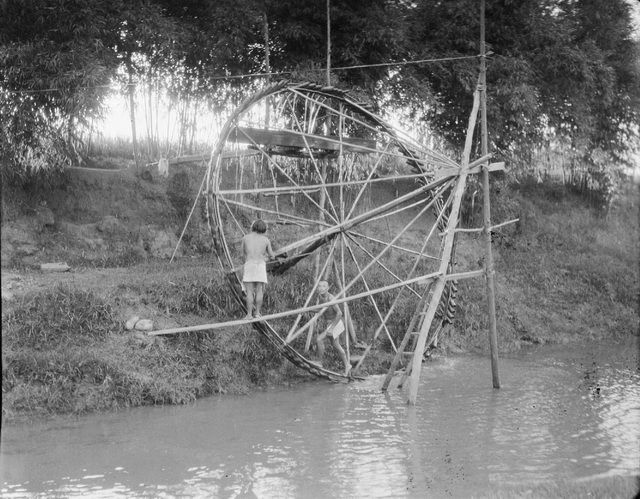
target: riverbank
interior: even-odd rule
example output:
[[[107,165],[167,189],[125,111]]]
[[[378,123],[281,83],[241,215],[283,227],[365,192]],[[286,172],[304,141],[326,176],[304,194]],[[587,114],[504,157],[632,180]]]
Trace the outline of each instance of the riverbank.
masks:
[[[211,256],[201,224],[195,223],[176,261],[168,261],[182,226],[167,186],[126,179],[116,189],[99,176],[69,183],[64,189],[12,202],[5,191],[3,198],[2,320],[3,420],[7,422],[66,414],[77,414],[150,404],[182,404],[214,393],[245,393],[279,384],[304,382],[315,379],[286,362],[270,343],[248,327],[152,338],[124,327],[132,315],[152,320],[156,329],[216,322],[239,317],[241,312],[231,298]],[[607,214],[601,213],[561,186],[531,183],[509,185],[504,182],[494,185],[492,219],[497,223],[519,217],[519,222],[494,233],[494,249],[499,350],[504,353],[545,343],[566,343],[626,338],[638,334],[638,191],[634,187],[620,197]],[[488,347],[484,280],[478,279],[460,282],[459,308],[454,323],[441,338],[438,355],[450,355],[463,352],[487,353]],[[289,309],[294,279],[271,283],[265,306],[279,311]],[[393,352],[377,345],[362,374],[386,373]],[[464,261],[482,260],[481,239],[466,235],[460,239],[458,259]],[[39,270],[39,263],[64,259],[71,267],[70,272],[47,274]],[[465,224],[477,226],[479,214],[467,207]],[[7,243],[15,250],[7,255]]]

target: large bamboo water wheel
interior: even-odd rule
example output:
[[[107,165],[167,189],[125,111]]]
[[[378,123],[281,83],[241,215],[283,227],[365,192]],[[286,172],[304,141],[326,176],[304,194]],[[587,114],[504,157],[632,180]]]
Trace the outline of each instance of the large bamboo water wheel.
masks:
[[[216,254],[240,308],[244,310],[241,240],[257,217],[268,223],[268,234],[279,259],[268,264],[270,282],[265,293],[264,320],[252,322],[253,327],[271,341],[294,364],[318,376],[338,381],[345,381],[340,363],[330,358],[323,368],[312,361],[318,279],[328,279],[350,333],[342,336],[357,371],[374,345],[394,349],[405,333],[412,315],[423,302],[430,286],[423,277],[436,271],[441,263],[441,238],[451,194],[452,177],[438,173],[460,167],[454,161],[424,146],[390,126],[367,107],[340,90],[308,83],[278,82],[245,100],[226,122],[213,153],[206,181],[207,214]],[[434,336],[450,319],[455,305],[454,281],[449,281],[432,328]],[[274,294],[276,289],[296,306],[291,310],[277,309],[286,300]],[[356,337],[366,348],[353,344]]]

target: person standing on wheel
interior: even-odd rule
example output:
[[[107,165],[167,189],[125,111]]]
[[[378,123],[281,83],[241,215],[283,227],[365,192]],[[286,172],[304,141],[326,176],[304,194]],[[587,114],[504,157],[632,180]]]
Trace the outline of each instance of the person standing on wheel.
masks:
[[[264,287],[267,282],[266,260],[275,258],[269,239],[264,235],[267,230],[267,224],[262,220],[258,219],[252,224],[250,233],[245,235],[242,240],[242,249],[245,261],[244,266],[243,282],[246,292],[246,302],[247,314],[245,319],[248,320],[261,317],[261,309],[263,298]],[[255,302],[255,314],[252,315],[254,304]]]
[[[328,336],[332,339],[332,343],[334,348],[338,353],[344,364],[345,368],[344,376],[348,376],[351,370],[351,366],[348,361],[346,354],[339,341],[340,335],[346,330],[342,318],[342,313],[337,304],[333,304],[321,311],[319,315],[325,319],[327,326],[323,332],[318,335],[317,340],[317,349],[320,365],[322,365],[325,350],[324,343],[324,339]],[[329,286],[328,281],[319,281],[317,289],[319,298],[319,303],[327,303],[335,300],[334,296],[328,292]]]

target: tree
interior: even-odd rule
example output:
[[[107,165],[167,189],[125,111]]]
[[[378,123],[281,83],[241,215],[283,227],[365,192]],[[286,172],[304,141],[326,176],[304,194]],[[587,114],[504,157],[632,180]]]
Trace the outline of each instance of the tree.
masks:
[[[488,48],[494,53],[489,57],[487,74],[489,133],[496,149],[506,155],[518,147],[538,147],[551,134],[556,137],[568,137],[588,150],[598,147],[611,151],[619,151],[626,146],[633,123],[637,123],[639,78],[633,63],[634,54],[629,7],[623,0],[613,0],[604,3],[593,0],[487,0],[486,21],[486,37]],[[409,14],[411,48],[413,58],[473,57],[478,54],[479,10],[476,2],[469,0],[436,1],[421,0]],[[438,104],[425,110],[424,118],[440,133],[458,147],[464,142],[462,121],[466,119],[477,80],[477,59],[458,60],[454,60],[402,70],[410,83],[405,92],[412,95],[427,87],[432,89]]]
[[[76,126],[100,111],[99,101],[108,93],[108,86],[118,64],[114,53],[105,41],[105,35],[111,32],[106,6],[85,0],[32,2],[23,0],[8,0],[3,4],[2,21],[0,32],[0,91],[2,95],[0,115],[3,125],[3,133],[0,137],[3,159],[2,164],[3,178],[15,176],[19,178],[41,170],[48,165],[48,157],[66,165],[76,157],[73,147],[73,137]]]
[[[332,0],[330,5],[331,25],[331,66],[335,68],[359,66],[370,66],[343,71],[333,71],[341,85],[351,89],[361,89],[371,97],[380,91],[379,82],[387,77],[389,68],[371,66],[395,60],[403,55],[405,42],[405,28],[403,23],[404,3],[385,0],[371,0],[367,2],[356,2],[345,0]],[[270,36],[273,41],[272,66],[278,71],[323,70],[326,66],[326,24],[327,20],[326,3],[322,1],[310,2],[301,2],[294,0],[273,0],[267,3],[267,12],[270,25]]]
[[[2,5],[0,61],[1,113],[6,164],[49,144],[70,144],[75,132],[100,111],[111,84],[120,81],[128,91],[136,85],[143,89],[149,118],[148,137],[153,142],[152,108],[162,94],[181,106],[182,142],[188,144],[188,131],[195,129],[195,110],[205,106],[222,113],[236,106],[241,98],[264,84],[264,80],[246,76],[266,71],[267,38],[271,71],[324,82],[323,73],[326,63],[326,1],[283,0],[103,0],[6,0]],[[625,0],[486,0],[488,58],[488,118],[493,149],[507,156],[518,149],[535,148],[552,139],[565,140],[588,151],[600,150],[621,156],[637,129],[640,87],[637,63],[637,44],[632,43],[629,7]],[[331,0],[332,68],[351,67],[333,71],[332,83],[365,96],[381,108],[402,110],[460,149],[478,75],[479,11],[477,0],[371,0],[367,2]],[[440,59],[430,63],[412,64],[421,59]],[[409,64],[394,67],[386,64],[405,61]],[[8,154],[12,147],[22,154]],[[157,143],[148,149],[156,154]]]

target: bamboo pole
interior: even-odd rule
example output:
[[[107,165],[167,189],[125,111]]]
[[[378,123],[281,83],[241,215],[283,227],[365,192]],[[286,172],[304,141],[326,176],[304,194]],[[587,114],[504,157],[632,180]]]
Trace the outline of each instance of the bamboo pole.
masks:
[[[452,199],[451,194],[447,199],[439,213],[437,218],[426,238],[424,240],[420,251],[424,251],[435,230],[443,216],[445,211],[450,204]],[[384,324],[385,324],[394,311],[396,306],[399,301],[403,291],[407,288],[419,297],[419,303],[422,301],[426,294],[431,288],[432,284],[430,281],[428,288],[422,296],[418,295],[412,288],[408,287],[402,288],[395,298],[385,317]],[[354,368],[356,371],[360,366],[370,349],[377,339],[382,329],[383,324],[381,324],[374,333],[373,338],[363,354],[361,359]],[[418,255],[407,277],[408,279],[414,274],[421,259]]]
[[[485,263],[488,313],[489,317],[489,337],[491,361],[493,388],[500,388],[496,323],[494,274],[495,274],[491,243],[490,196],[489,173],[488,165],[484,165],[483,170],[483,213],[485,233]],[[486,155],[488,151],[488,140],[486,98],[486,58],[485,35],[485,0],[481,0],[481,33],[480,50],[481,54],[480,63],[481,67],[480,74],[481,109],[481,132],[482,154]]]
[[[458,232],[467,232],[471,233],[480,232],[486,232],[487,228],[485,227],[481,227],[477,228],[456,228],[455,231]],[[518,222],[520,219],[519,218],[508,221],[489,227],[489,231],[491,232],[497,229],[510,224]]]
[[[385,331],[394,351],[397,350],[390,333],[386,325],[389,315],[383,318],[376,301],[373,297],[370,297],[373,306],[376,312],[381,323],[379,327],[383,327]],[[347,247],[351,257],[355,264],[361,276],[364,285],[366,290],[371,291],[368,283],[362,274],[361,268],[351,248],[347,242]],[[400,293],[406,288],[401,288]],[[373,339],[371,343],[373,345]]]
[[[380,182],[385,182],[408,179],[415,179],[424,178],[428,175],[424,173],[416,174],[400,175],[392,177],[382,177],[374,179],[357,180],[342,182],[335,182],[327,183],[322,186],[315,184],[302,185],[295,187],[291,186],[273,187],[266,187],[258,189],[246,189],[228,190],[230,189],[212,190],[213,194],[220,195],[250,194],[263,193],[291,193],[292,189],[297,192],[304,191],[316,192],[323,187],[338,187],[342,186],[367,185]],[[457,169],[457,173],[450,175],[449,177],[455,176],[460,172]],[[169,164],[175,164],[174,160],[169,160]],[[252,155],[258,154],[257,151],[252,151]]]
[[[474,278],[479,277],[484,275],[485,273],[484,269],[480,269],[476,270],[449,274],[445,276],[445,281],[454,281],[464,279]]]
[[[338,135],[340,139],[339,153],[337,162],[338,166],[338,181],[343,184],[346,178],[345,171],[343,149],[343,134],[344,118],[341,111],[341,115],[338,121]],[[351,366],[350,345],[350,334],[354,334],[350,321],[350,317],[347,303],[343,303],[344,326],[346,330],[345,340],[347,363],[349,367]],[[343,289],[346,281],[345,268],[345,235],[341,233],[340,241],[341,275],[339,271],[337,264],[334,259],[334,266],[336,274],[336,279],[338,279]],[[339,191],[340,220],[345,220],[345,209],[344,186],[340,185]],[[331,0],[327,0],[328,5]]]
[[[430,285],[421,297],[418,303],[414,314],[411,320],[404,337],[396,352],[383,383],[381,390],[386,391],[405,350],[409,342],[412,337],[413,331],[420,317],[420,312],[424,309],[430,290]]]
[[[319,170],[316,158],[311,154],[312,149],[307,139],[308,134],[303,134],[302,137],[306,148],[309,152],[311,161],[317,174],[320,178],[320,186],[321,190],[320,205],[324,211],[327,198],[335,216],[334,219],[338,218],[336,209],[331,198],[328,193],[326,182],[327,174],[328,160],[322,160],[322,169]],[[292,112],[293,117],[294,117],[299,128],[303,129],[302,125],[299,121],[296,113]],[[324,221],[324,215],[320,214],[323,221]]]
[[[396,280],[400,281],[403,280],[390,269],[385,265],[378,261],[377,263],[385,272]],[[373,260],[375,259],[374,255],[368,250],[354,239],[355,238],[349,237],[354,243],[359,248],[368,256]],[[388,246],[392,248],[395,246],[390,244]],[[419,294],[412,290],[416,296]]]
[[[469,165],[466,169],[466,174],[479,173],[481,170],[481,166],[485,164],[492,156],[492,154],[484,154],[483,156],[473,161]],[[448,177],[460,175],[461,168],[459,167],[457,168],[451,168],[436,170],[433,177],[438,178],[442,176]],[[492,170],[500,170],[504,169],[504,163],[503,162],[499,163],[492,163]]]
[[[433,294],[415,347],[409,392],[408,403],[413,405],[416,403],[421,369],[421,359],[425,346],[429,330],[434,317],[445,286],[445,276],[448,268],[453,246],[455,234],[454,230],[448,230],[445,237],[440,266],[439,277],[435,285]],[[473,108],[470,116],[462,162],[462,169],[455,188],[451,211],[448,217],[448,227],[453,228],[457,225],[460,207],[467,177],[466,168],[469,163],[469,158],[471,151],[473,134],[479,106],[479,91],[475,90]]]
[[[391,247],[412,255],[419,255],[430,259],[439,260],[439,258],[429,255],[424,254],[420,254],[418,251],[403,247],[398,245],[392,244]],[[355,236],[380,244],[388,244],[387,242],[363,234],[355,231],[350,231],[351,236]]]
[[[327,52],[326,75],[326,82],[327,86],[331,86],[331,79],[330,75],[331,65],[331,5],[330,0],[326,0],[326,19],[327,41]]]
[[[393,211],[385,212],[378,215],[366,221],[369,222],[373,222],[379,220],[383,218],[387,218],[405,211],[409,210],[422,204],[430,200],[427,198],[422,198],[410,204],[403,206],[399,207]],[[389,227],[388,220],[384,220],[388,228]]]
[[[185,223],[179,239],[173,252],[169,263],[172,263],[177,251],[180,244],[182,240],[190,220],[196,207],[206,179],[206,176],[204,176],[202,181],[188,217]]]
[[[350,185],[356,185],[362,182],[363,183],[362,187],[357,194],[346,218],[350,218],[355,210],[358,203],[365,192],[371,185],[374,180],[385,180],[383,179],[372,179],[373,176],[382,162],[383,155],[380,154],[373,168],[369,172],[366,179],[363,181],[356,181],[350,182]],[[390,143],[388,143],[385,148],[385,152],[388,150]],[[423,174],[419,177],[423,177],[426,175]],[[395,176],[394,179],[395,182]]]

